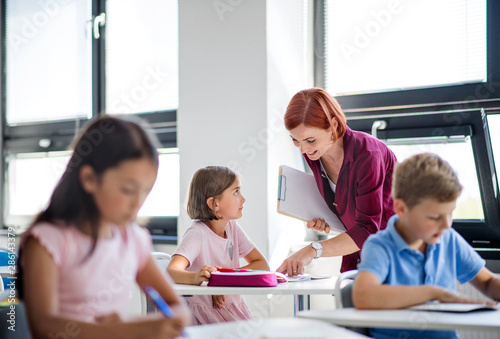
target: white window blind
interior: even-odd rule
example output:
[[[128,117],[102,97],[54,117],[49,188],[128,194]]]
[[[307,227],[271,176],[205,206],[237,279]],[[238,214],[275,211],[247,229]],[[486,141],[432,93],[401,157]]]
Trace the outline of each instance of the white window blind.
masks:
[[[403,0],[364,0],[360,1],[340,0],[326,0],[325,5],[325,87],[331,94],[338,95],[381,92],[480,82],[486,81],[486,0],[421,0],[417,1]]]

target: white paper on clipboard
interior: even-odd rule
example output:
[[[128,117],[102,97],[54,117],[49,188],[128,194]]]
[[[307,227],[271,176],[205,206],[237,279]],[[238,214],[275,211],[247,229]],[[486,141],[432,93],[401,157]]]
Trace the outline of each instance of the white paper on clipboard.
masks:
[[[330,210],[318,189],[313,175],[295,169],[285,165],[281,165],[278,184],[278,205],[277,209],[278,213],[293,217],[307,222],[314,218],[322,218],[330,227],[332,231],[341,233],[346,231],[345,227],[337,216]]]

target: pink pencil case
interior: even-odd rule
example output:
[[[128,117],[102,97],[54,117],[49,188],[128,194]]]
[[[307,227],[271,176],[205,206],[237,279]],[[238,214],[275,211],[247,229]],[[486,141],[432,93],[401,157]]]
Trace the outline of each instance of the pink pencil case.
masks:
[[[247,272],[212,272],[211,277],[208,283],[208,286],[232,286],[261,287],[272,287],[277,286],[278,280],[276,272],[268,271],[251,271]]]

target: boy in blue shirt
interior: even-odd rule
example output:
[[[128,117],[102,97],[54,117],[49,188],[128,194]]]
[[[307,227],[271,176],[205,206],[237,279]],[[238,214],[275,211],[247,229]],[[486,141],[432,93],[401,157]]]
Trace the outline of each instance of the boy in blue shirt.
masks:
[[[394,210],[396,214],[390,218],[386,229],[370,236],[363,246],[358,272],[353,287],[353,302],[358,309],[390,309],[403,308],[432,301],[463,303],[484,303],[484,301],[467,298],[454,293],[457,279],[461,284],[469,282],[486,296],[496,300],[500,299],[500,278],[496,277],[484,266],[485,262],[461,236],[452,227],[452,213],[456,205],[456,200],[462,191],[462,187],[455,172],[448,163],[434,154],[426,153],[413,156],[398,165],[394,173],[392,194],[394,201]],[[392,329],[370,329],[371,334],[376,338],[458,338],[456,331],[431,331]]]

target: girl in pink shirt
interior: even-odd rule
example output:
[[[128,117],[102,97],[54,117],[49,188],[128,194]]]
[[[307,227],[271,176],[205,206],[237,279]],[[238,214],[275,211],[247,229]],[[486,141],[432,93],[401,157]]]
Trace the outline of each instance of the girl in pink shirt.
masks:
[[[194,175],[190,184],[187,211],[190,218],[195,219],[186,231],[167,268],[168,272],[176,283],[198,285],[209,280],[212,272],[216,271],[217,267],[234,268],[240,268],[240,258],[244,258],[248,264],[242,268],[269,270],[268,262],[252,242],[234,219],[242,218],[242,211],[245,200],[240,191],[240,182],[235,172],[226,167],[216,166],[210,166],[198,170]],[[225,296],[200,296],[187,297],[187,302],[194,316],[196,324],[203,324],[242,320],[253,318],[241,295]]]
[[[25,301],[31,331],[34,338],[173,338],[178,337],[189,320],[189,312],[157,266],[151,255],[151,239],[148,232],[134,223],[138,211],[151,189],[156,179],[158,166],[158,154],[150,138],[139,125],[130,121],[105,116],[90,123],[78,139],[66,169],[51,197],[48,207],[39,214],[21,240],[17,286],[20,297]],[[135,281],[143,290],[147,285],[155,288],[172,307],[177,316],[170,318],[153,315],[129,322],[123,320]]]

